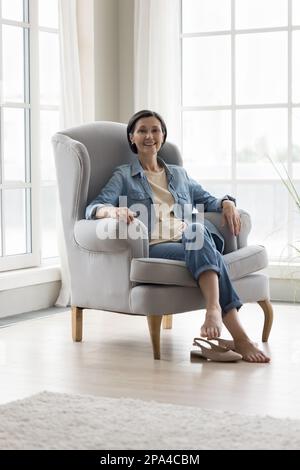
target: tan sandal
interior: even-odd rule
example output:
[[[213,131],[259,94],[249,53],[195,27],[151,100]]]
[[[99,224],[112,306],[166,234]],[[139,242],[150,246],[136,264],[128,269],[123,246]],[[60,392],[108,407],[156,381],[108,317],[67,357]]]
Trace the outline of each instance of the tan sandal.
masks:
[[[194,338],[193,345],[198,346],[201,350],[191,350],[191,357],[193,358],[198,357],[208,359],[212,361],[221,362],[234,362],[238,361],[242,359],[242,355],[225,347],[216,345],[210,341],[203,338]],[[203,342],[210,346],[209,348],[204,346],[202,343]]]

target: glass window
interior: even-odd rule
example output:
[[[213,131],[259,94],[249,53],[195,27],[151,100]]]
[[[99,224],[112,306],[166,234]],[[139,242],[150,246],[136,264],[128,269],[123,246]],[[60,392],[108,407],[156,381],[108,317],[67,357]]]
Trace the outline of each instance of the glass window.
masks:
[[[292,144],[293,153],[292,151],[293,157],[293,177],[300,180],[300,109],[298,108],[294,108],[292,117],[293,123],[292,131],[293,141],[293,146]],[[300,215],[299,213],[299,217],[300,219]]]
[[[60,100],[60,76],[58,16],[58,0],[0,0],[0,13],[1,29],[0,48],[1,105],[0,176],[0,248],[0,271],[22,268],[39,265],[41,260],[41,243],[44,256],[57,256],[56,237],[55,233],[57,204],[55,171],[50,137],[59,129],[58,119]],[[42,186],[42,203],[46,207],[47,215],[42,207],[42,218],[37,212],[39,204],[32,204],[31,197],[32,191],[35,195]],[[38,41],[37,48],[31,43],[33,38]],[[38,36],[31,34],[32,30],[38,31]],[[36,176],[31,181],[31,173]]]
[[[231,0],[186,0],[183,2],[182,15],[182,19],[183,33],[206,32],[216,30],[222,30],[222,31],[230,29],[231,25],[231,8],[230,10]]]
[[[43,27],[59,28],[58,27],[58,1],[56,0],[39,0],[39,25]]]
[[[5,248],[4,255],[10,255],[25,254],[27,251],[26,226],[26,222],[30,225],[30,213],[27,215],[26,204],[26,189],[11,189],[3,191],[3,204],[4,220],[5,242]]]
[[[292,10],[293,24],[299,26],[300,24],[300,4],[299,0],[293,0],[292,5]]]
[[[24,15],[23,4],[23,0],[2,0],[2,15],[4,19],[6,19],[18,21],[23,21]]]
[[[275,33],[241,34],[236,36],[236,96],[237,104],[256,104],[279,103],[286,102],[288,90],[287,85],[287,32],[277,32]]]
[[[56,175],[54,158],[51,140],[52,136],[59,130],[60,79],[59,44],[59,38],[57,32],[48,32],[40,30],[39,36],[40,40],[40,103],[42,106],[40,113],[40,140],[41,174],[42,183],[41,192],[41,224],[42,258],[57,257],[58,255],[56,224],[57,224],[57,207],[58,203],[56,181]],[[39,22],[40,26],[54,28],[58,28],[58,4],[57,0],[39,0],[40,8]],[[44,109],[49,105],[53,109]]]
[[[21,181],[25,182],[25,119],[24,121],[25,115],[24,109],[12,108],[3,108],[3,155],[4,165],[3,172],[5,181]]]
[[[287,120],[287,109],[257,109],[253,110],[238,110],[236,116],[236,135],[237,157],[237,178],[252,178],[256,179],[277,178],[275,171],[265,156],[267,154],[275,161],[287,162],[287,156],[288,133]]]
[[[3,99],[7,102],[24,102],[24,28],[7,25],[3,25],[2,30],[3,65]]]
[[[1,258],[3,256],[2,243],[2,235],[3,231],[2,222],[2,191],[0,191],[0,254]]]
[[[200,176],[199,178],[195,178],[197,181],[197,179],[204,189],[214,196],[218,198],[220,198],[227,194],[232,194],[232,187],[231,182],[226,183],[207,180],[203,180]],[[193,174],[189,176],[193,177]]]
[[[293,72],[292,79],[292,97],[293,103],[300,103],[300,32],[299,30],[292,32],[293,44],[292,51],[293,59],[292,74]]]
[[[215,9],[217,2],[182,0],[182,46],[182,146],[184,165],[191,175],[213,194],[229,182],[227,192],[237,197],[239,207],[243,208],[251,214],[252,228],[249,243],[265,243],[271,260],[287,260],[291,252],[290,243],[298,234],[300,250],[300,212],[293,210],[287,190],[268,159],[267,154],[277,163],[279,169],[290,168],[294,184],[300,189],[300,32],[288,24],[288,6],[292,5],[292,21],[294,25],[300,26],[300,0],[240,0],[220,2],[218,14]],[[234,34],[219,33],[229,29],[232,4],[235,8]],[[290,93],[292,97],[292,120],[288,119]],[[285,32],[271,30],[279,27],[286,28]],[[288,81],[288,70],[292,71],[292,81]],[[223,20],[217,18],[219,12]],[[269,27],[271,31],[261,31]],[[288,41],[291,32],[292,41]]]
[[[42,209],[41,214],[42,238],[42,258],[47,258],[54,257],[58,256],[57,237],[57,209],[58,205],[57,188],[53,186],[43,186],[41,190],[41,205]]]
[[[231,89],[230,85],[231,75],[230,59],[231,61],[230,36],[217,36],[215,37],[186,38],[183,43],[183,106],[190,106],[221,105],[230,104],[231,98]]]
[[[40,48],[40,100],[41,104],[54,105],[58,105],[60,100],[60,84],[59,69],[60,71],[59,62],[59,44],[58,35],[54,33],[40,32],[39,36],[41,41],[39,42]]]
[[[288,4],[287,0],[237,0],[235,3],[235,25],[236,29],[250,29],[255,28],[278,27],[287,25],[288,15]]]
[[[284,260],[288,253],[288,194],[281,181],[277,181],[253,183],[238,183],[237,190],[237,194],[238,206],[242,208],[251,214],[252,227],[249,238],[248,244],[262,244],[267,246],[269,257],[273,259]],[[271,209],[276,207],[276,211]]]
[[[293,208],[292,212],[293,216],[293,230],[292,241],[293,239],[292,246],[292,255],[293,261],[297,262],[299,261],[300,251],[300,208],[295,205],[297,204],[293,204]],[[298,181],[295,181],[295,187],[298,194],[300,197],[300,181],[298,178]],[[299,273],[299,269],[295,269],[296,273]]]
[[[201,178],[225,179],[231,176],[231,111],[192,111],[183,113],[183,151],[185,159],[185,168],[193,174],[201,175]]]
[[[52,146],[51,141],[52,136],[59,130],[59,112],[55,111],[41,110],[40,115],[40,138],[41,146],[40,144],[41,156],[41,170],[42,180],[46,182],[52,181],[56,181],[56,174],[54,158],[53,150]]]

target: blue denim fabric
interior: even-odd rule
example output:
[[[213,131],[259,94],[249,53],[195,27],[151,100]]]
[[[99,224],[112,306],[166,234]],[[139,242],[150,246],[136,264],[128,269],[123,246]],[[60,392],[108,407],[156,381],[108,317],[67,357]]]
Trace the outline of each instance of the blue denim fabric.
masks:
[[[242,304],[230,281],[227,269],[222,256],[217,249],[213,239],[208,229],[199,223],[194,223],[187,227],[180,242],[169,242],[156,244],[149,247],[149,256],[153,258],[159,258],[185,261],[187,267],[193,275],[194,279],[198,282],[199,277],[204,271],[213,270],[218,274],[219,282],[219,300],[223,316],[233,308],[240,308]],[[201,249],[190,249],[190,243],[194,241],[196,236],[202,237],[203,245]]]
[[[86,219],[94,219],[97,208],[103,206],[128,206],[131,210],[140,212],[139,218],[146,226],[150,235],[155,226],[155,212],[153,206],[154,203],[152,190],[145,175],[142,167],[137,157],[133,164],[128,164],[117,167],[109,181],[94,200],[90,203],[86,209]],[[168,182],[168,188],[175,200],[174,213],[177,218],[184,220],[188,223],[192,222],[192,215],[193,209],[198,204],[203,204],[204,211],[217,212],[222,212],[222,198],[218,199],[203,189],[199,183],[189,177],[183,167],[175,165],[168,165],[162,159],[158,157],[158,161],[165,168]],[[213,226],[211,231],[219,238],[222,245],[222,238],[218,231]],[[126,196],[128,200],[118,200],[122,196]]]

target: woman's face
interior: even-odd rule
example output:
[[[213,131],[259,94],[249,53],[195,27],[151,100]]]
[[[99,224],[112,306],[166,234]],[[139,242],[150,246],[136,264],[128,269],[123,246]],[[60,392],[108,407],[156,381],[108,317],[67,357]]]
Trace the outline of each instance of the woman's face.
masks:
[[[139,155],[143,155],[148,156],[156,155],[161,147],[164,140],[164,136],[160,122],[156,117],[150,116],[151,117],[142,118],[137,121],[133,134],[130,134],[131,142],[135,144],[137,148]]]

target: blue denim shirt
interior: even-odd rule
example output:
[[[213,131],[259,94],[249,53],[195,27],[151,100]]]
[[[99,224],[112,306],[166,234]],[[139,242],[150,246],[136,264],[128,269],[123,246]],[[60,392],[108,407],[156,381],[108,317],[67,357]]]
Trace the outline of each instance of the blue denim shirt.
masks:
[[[153,209],[154,200],[152,190],[138,158],[133,163],[121,165],[116,168],[112,176],[96,198],[90,203],[86,209],[86,219],[94,219],[98,207],[104,206],[127,207],[134,211],[139,211],[139,217],[148,229],[149,237],[155,226],[155,212]],[[222,212],[222,198],[216,198],[202,188],[200,184],[189,177],[185,169],[182,166],[166,164],[162,159],[158,157],[159,163],[165,168],[168,184],[168,188],[174,199],[174,215],[178,218],[190,222],[193,218],[193,210],[199,203],[203,205],[204,212]],[[216,228],[209,221],[205,221],[205,224],[212,233],[217,235],[217,241],[214,236],[214,240],[219,242],[219,251],[223,252],[224,242],[223,238]],[[126,196],[127,198],[123,198],[120,196]]]

